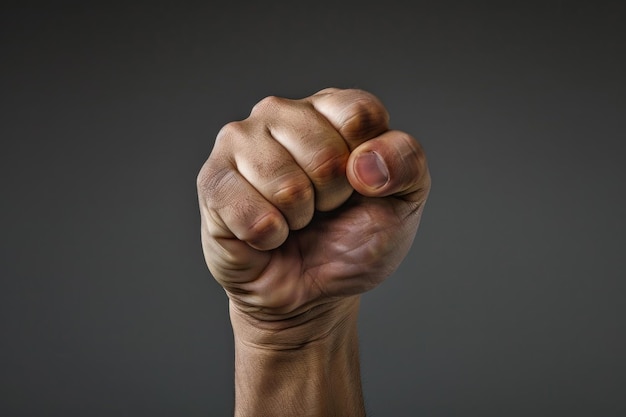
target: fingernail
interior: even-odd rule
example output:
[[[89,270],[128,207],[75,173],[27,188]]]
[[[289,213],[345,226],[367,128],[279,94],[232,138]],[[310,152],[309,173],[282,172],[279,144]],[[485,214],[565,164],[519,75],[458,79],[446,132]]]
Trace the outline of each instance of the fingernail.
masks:
[[[385,164],[380,155],[375,152],[367,152],[358,156],[355,162],[355,172],[361,182],[372,188],[379,188],[386,184],[389,178],[389,173]]]

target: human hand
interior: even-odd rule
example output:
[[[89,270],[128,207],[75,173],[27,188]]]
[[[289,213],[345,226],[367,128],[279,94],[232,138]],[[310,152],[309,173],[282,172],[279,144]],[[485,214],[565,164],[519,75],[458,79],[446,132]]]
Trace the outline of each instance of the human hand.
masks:
[[[326,89],[306,98],[294,101],[270,96],[256,105],[247,119],[227,124],[219,133],[213,150],[198,176],[203,250],[209,269],[228,294],[235,341],[235,416],[361,416],[365,415],[360,382],[358,355],[357,319],[360,294],[378,285],[396,269],[412,243],[430,187],[430,177],[422,149],[414,139],[405,133],[388,129],[388,113],[377,98],[361,90]]]
[[[376,97],[362,90],[343,90],[330,88],[300,100],[269,97],[256,104],[247,120],[228,123],[219,133],[211,154],[198,175],[198,191],[201,210],[203,251],[211,273],[224,288],[231,302],[231,318],[237,332],[236,321],[272,331],[272,338],[283,329],[291,342],[294,327],[310,326],[314,318],[325,316],[328,332],[342,317],[341,309],[352,309],[358,295],[378,285],[396,269],[410,248],[430,189],[430,177],[422,148],[409,134],[388,129],[388,112]],[[310,332],[295,332],[296,338],[320,337],[320,329]]]

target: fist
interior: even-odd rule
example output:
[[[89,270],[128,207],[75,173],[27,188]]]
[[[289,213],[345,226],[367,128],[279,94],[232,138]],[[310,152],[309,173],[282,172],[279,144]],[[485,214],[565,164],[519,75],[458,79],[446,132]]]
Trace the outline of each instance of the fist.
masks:
[[[226,124],[218,134],[211,154],[199,173],[197,182],[201,216],[202,245],[207,264],[213,276],[224,288],[231,302],[231,308],[258,320],[273,321],[287,319],[320,306],[358,295],[378,285],[396,269],[411,246],[430,187],[430,178],[423,150],[415,139],[406,133],[388,129],[389,116],[381,102],[372,94],[359,90],[326,89],[299,101],[269,96],[255,105],[247,119]]]

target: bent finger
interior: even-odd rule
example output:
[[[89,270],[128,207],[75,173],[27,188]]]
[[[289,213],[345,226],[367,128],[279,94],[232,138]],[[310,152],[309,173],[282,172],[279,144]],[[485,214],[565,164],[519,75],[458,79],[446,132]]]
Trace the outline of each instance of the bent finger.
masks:
[[[351,151],[364,142],[375,137],[388,130],[389,114],[378,98],[369,92],[357,89],[345,89],[327,88],[303,100],[312,104],[315,109],[324,116],[343,137]]]
[[[229,156],[237,171],[269,202],[280,210],[292,230],[301,229],[309,223],[313,215],[314,209],[314,194],[313,187],[308,177],[286,149],[271,136],[269,130],[245,121],[228,123],[220,132],[220,137],[231,142],[230,147],[238,151]]]
[[[198,186],[201,209],[206,220],[207,230],[212,238],[235,238],[246,243],[253,248],[261,250],[271,250],[281,245],[286,239],[289,233],[289,228],[287,222],[279,210],[267,201],[242,175],[230,166],[222,167],[208,162],[202,169],[198,178]]]

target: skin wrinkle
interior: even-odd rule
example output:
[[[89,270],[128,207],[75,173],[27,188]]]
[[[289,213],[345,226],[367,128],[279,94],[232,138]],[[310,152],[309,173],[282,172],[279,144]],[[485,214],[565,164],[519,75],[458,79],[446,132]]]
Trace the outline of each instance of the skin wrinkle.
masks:
[[[313,202],[315,195],[310,183],[307,182],[305,185],[299,184],[293,184],[281,187],[273,195],[271,200],[276,204],[286,218],[290,229],[293,230],[298,230],[307,226],[313,217],[314,209],[313,204],[308,208],[297,210],[300,206],[308,206],[309,202]]]
[[[347,321],[348,316],[342,313],[335,320],[333,307],[341,299],[338,297],[332,297],[321,302],[311,302],[303,306],[293,315],[285,319],[266,322],[261,319],[257,319],[252,317],[246,318],[250,325],[251,332],[255,333],[264,334],[262,341],[247,340],[245,337],[240,339],[244,342],[249,346],[267,349],[293,350],[295,347],[301,348],[312,345],[325,339],[331,337],[337,328],[344,326]],[[312,333],[300,343],[288,343],[286,344],[278,343],[281,338],[276,336],[286,332],[294,332],[298,333],[308,325],[314,322],[318,324],[316,332]],[[245,314],[250,312],[247,310],[242,310],[241,306],[231,305],[231,312],[235,314]],[[274,327],[269,327],[268,324],[274,324]],[[264,327],[258,327],[262,322]]]
[[[262,251],[251,248],[244,242],[235,237],[226,237],[222,238],[213,239],[215,245],[217,245],[224,253],[223,259],[235,266],[241,265],[243,269],[245,264],[245,270],[254,270],[254,274],[258,271],[259,267],[254,268],[254,266],[263,262],[263,260],[269,260],[271,257],[271,253],[266,251]],[[245,252],[239,249],[243,246],[245,246],[247,250]]]
[[[364,98],[355,101],[349,106],[343,110],[339,117],[342,121],[342,126],[339,130],[343,137],[350,143],[354,142],[354,138],[367,137],[374,137],[384,132],[387,128],[387,121],[386,112],[381,111],[379,106],[373,105],[370,100]],[[348,114],[347,118],[343,115]]]
[[[290,258],[289,254],[285,254],[278,251],[273,253],[268,262],[258,274],[255,280],[245,283],[241,283],[241,285],[246,285],[250,294],[263,299],[263,294],[268,292],[262,290],[267,286],[274,285],[280,281],[288,280],[295,273],[291,272],[280,277],[276,277],[275,273],[271,269],[274,263],[278,262],[285,258]],[[307,298],[301,281],[292,281],[291,289],[300,289],[297,293],[292,291],[291,294],[296,296],[282,302],[271,306],[266,305],[262,306],[263,309],[277,313],[285,311],[283,314],[290,314],[291,310],[287,308],[297,303],[300,299]],[[299,259],[291,257],[293,262],[297,264],[302,268],[303,263],[301,255]]]
[[[215,255],[217,260],[219,260],[219,264],[218,266],[222,273],[227,273],[232,280],[235,276],[240,275],[244,272],[249,271],[250,267],[249,263],[244,260],[240,260],[235,257],[221,245],[215,239],[216,244],[212,246]]]
[[[315,153],[308,164],[304,167],[305,171],[314,177],[313,180],[315,184],[324,185],[331,183],[344,174],[349,154],[345,152],[338,154],[333,150],[329,150],[328,148],[322,148]]]
[[[198,185],[197,185],[202,202],[212,209],[220,208],[232,200],[237,194],[238,189],[237,184],[238,175],[234,169],[234,165],[224,165],[217,169],[203,169],[198,178]],[[214,203],[222,203],[220,206]],[[226,191],[226,195],[222,194]]]
[[[400,174],[403,178],[407,178],[407,174],[410,173],[410,165],[419,167],[418,171],[419,173],[424,172],[423,167],[423,160],[420,159],[421,150],[417,146],[417,142],[407,135],[403,135],[401,138],[406,142],[410,142],[412,146],[406,147],[408,146],[401,147],[399,143],[395,143],[394,146],[398,155],[400,155],[401,159],[404,163],[399,166],[405,171]],[[411,192],[415,192],[417,190],[413,190],[402,193],[407,194]]]
[[[275,213],[271,212],[267,212],[256,218],[256,219],[253,223],[249,225],[249,229],[250,233],[253,237],[273,234],[277,228],[277,224],[279,221]],[[242,239],[252,243],[253,239],[251,237],[249,240]]]

